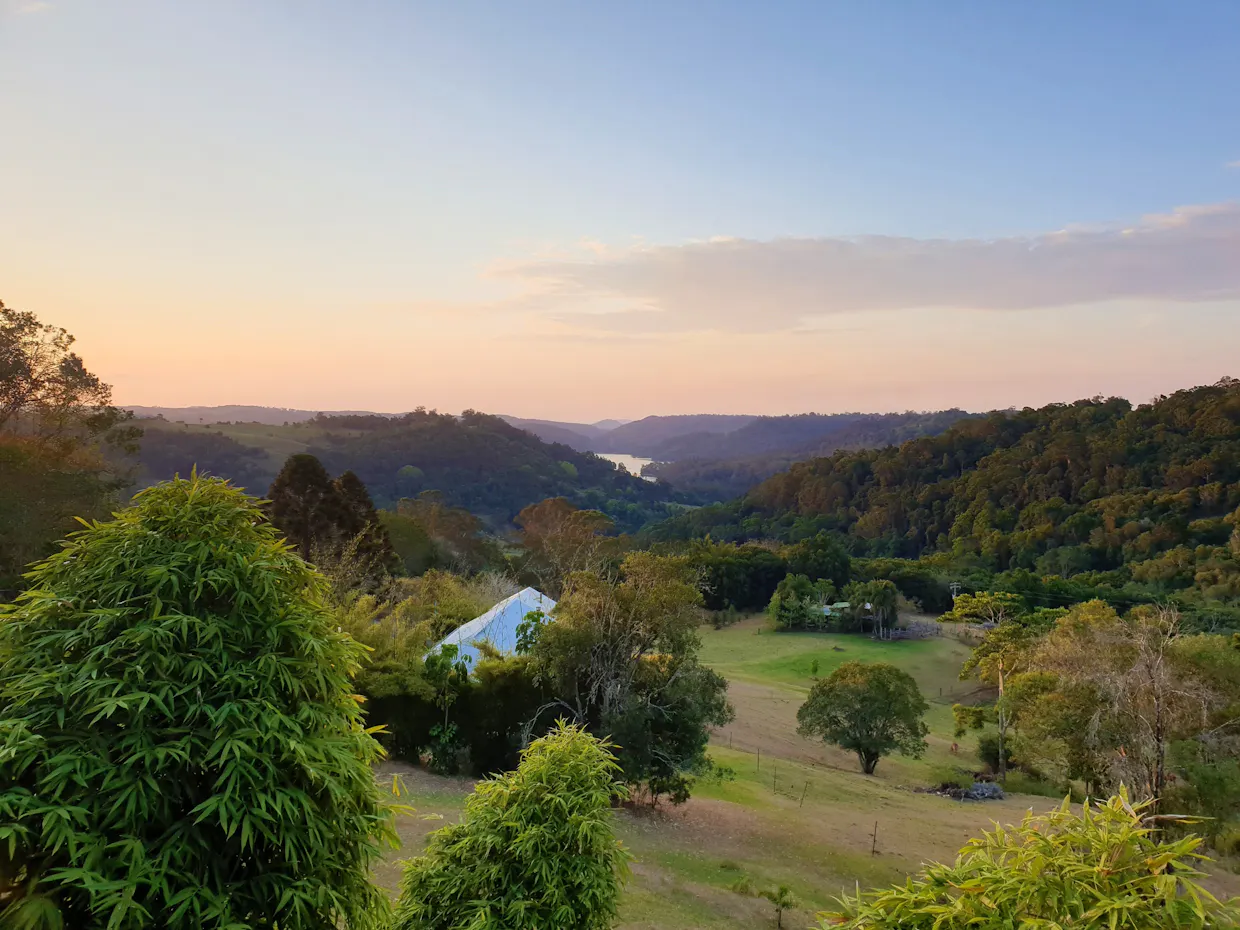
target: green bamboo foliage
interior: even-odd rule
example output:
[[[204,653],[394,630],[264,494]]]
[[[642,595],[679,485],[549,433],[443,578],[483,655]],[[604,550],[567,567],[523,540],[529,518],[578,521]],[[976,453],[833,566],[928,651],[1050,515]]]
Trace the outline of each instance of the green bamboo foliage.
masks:
[[[349,682],[364,650],[332,625],[320,577],[284,544],[251,499],[223,482],[195,477],[149,488],[111,522],[90,524],[30,574],[30,590],[0,615],[0,927],[46,930],[239,930],[252,927],[285,930],[363,930],[384,925],[384,896],[369,883],[369,865],[396,836],[370,767],[381,751],[364,726]]]
[[[604,930],[614,922],[621,883],[627,872],[627,854],[613,836],[610,803],[624,791],[615,781],[620,771],[607,743],[562,722],[554,731],[528,747],[517,770],[480,783],[467,802],[463,821],[431,834],[426,854],[407,863],[397,910],[396,930]]]
[[[1207,860],[1197,852],[1201,837],[1160,838],[1148,803],[1132,805],[1124,791],[1103,804],[1085,805],[1077,815],[1067,803],[1043,816],[1027,815],[1020,827],[998,828],[966,844],[954,866],[932,865],[902,886],[843,899],[841,912],[823,915],[822,927],[843,930],[1117,930],[1230,930],[1240,925],[1240,909],[1218,901],[1195,882],[1205,875],[1196,866]]]

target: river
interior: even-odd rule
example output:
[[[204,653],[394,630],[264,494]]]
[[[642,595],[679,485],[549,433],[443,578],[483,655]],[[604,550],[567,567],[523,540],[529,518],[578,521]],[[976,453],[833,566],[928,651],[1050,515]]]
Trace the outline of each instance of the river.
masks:
[[[609,453],[595,453],[637,476],[641,476],[642,465],[653,463],[653,459],[640,457],[627,454]],[[656,480],[651,477],[646,480]]]

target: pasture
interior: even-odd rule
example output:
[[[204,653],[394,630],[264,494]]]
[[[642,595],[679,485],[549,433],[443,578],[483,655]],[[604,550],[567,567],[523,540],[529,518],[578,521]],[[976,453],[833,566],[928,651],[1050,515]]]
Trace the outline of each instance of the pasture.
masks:
[[[618,926],[624,930],[734,930],[775,926],[770,904],[729,890],[743,876],[759,887],[787,884],[804,904],[783,917],[785,928],[804,928],[838,893],[896,882],[928,860],[951,860],[964,842],[996,821],[1016,822],[1030,807],[1040,811],[1058,802],[1048,797],[1014,794],[1000,802],[961,802],[917,791],[956,770],[974,766],[972,737],[960,740],[960,753],[953,756],[951,702],[977,697],[975,685],[957,680],[968,647],[949,637],[880,643],[861,636],[772,632],[761,617],[722,630],[702,629],[702,659],[727,677],[737,714],[734,724],[713,734],[711,756],[735,773],[729,780],[698,782],[692,799],[680,808],[624,809],[617,816],[618,835],[635,858]],[[845,661],[887,661],[913,674],[931,706],[929,748],[924,759],[884,758],[873,778],[861,775],[855,757],[796,735],[795,713],[810,688],[814,660],[821,676]],[[399,879],[398,859],[417,854],[428,832],[459,816],[470,780],[440,778],[406,766],[390,765],[384,773],[400,772],[410,793],[406,801],[418,811],[400,822],[404,846],[380,871],[378,879],[394,891]],[[1240,893],[1240,878],[1225,873],[1210,883],[1217,892]]]

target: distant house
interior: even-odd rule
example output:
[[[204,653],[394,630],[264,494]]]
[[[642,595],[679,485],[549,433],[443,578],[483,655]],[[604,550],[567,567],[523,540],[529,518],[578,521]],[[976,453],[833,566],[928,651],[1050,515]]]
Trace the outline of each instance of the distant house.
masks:
[[[458,645],[460,656],[469,658],[471,668],[480,658],[475,642],[486,641],[502,652],[512,653],[516,646],[516,629],[529,612],[539,611],[549,616],[556,606],[556,602],[532,587],[528,587],[501,601],[480,616],[460,626],[432,648],[432,653],[449,644]]]

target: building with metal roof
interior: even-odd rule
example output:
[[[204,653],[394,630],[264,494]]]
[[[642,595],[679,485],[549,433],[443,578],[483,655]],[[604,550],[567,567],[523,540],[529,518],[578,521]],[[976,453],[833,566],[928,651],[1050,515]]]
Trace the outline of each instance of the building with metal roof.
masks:
[[[486,640],[501,652],[510,653],[516,649],[516,628],[530,612],[539,611],[549,616],[556,606],[556,602],[532,587],[528,587],[499,602],[483,614],[459,627],[432,648],[432,653],[449,644],[457,645],[461,656],[468,658],[471,668],[479,659],[479,652],[474,643]]]

